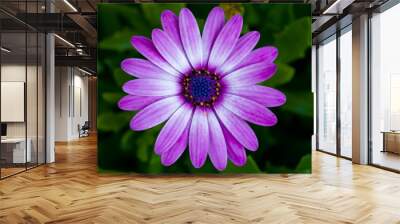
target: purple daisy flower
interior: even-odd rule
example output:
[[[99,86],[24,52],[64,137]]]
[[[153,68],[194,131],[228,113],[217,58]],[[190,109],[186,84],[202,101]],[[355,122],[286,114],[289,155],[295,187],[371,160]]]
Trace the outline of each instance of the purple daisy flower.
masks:
[[[274,126],[277,122],[277,116],[267,108],[283,105],[287,99],[283,93],[275,89],[256,84],[272,78],[278,67],[273,63],[278,53],[276,48],[267,46],[253,50],[261,36],[256,30],[240,36],[243,21],[241,15],[235,15],[225,23],[224,12],[220,7],[215,7],[209,14],[201,35],[195,16],[186,7],[180,11],[179,17],[169,10],[165,10],[161,15],[162,29],[153,29],[151,40],[142,36],[133,36],[131,42],[135,49],[147,59],[132,58],[126,59],[121,63],[121,68],[127,73],[137,78],[124,83],[123,89],[128,95],[123,97],[119,102],[120,109],[131,111],[136,110],[140,111],[130,121],[131,130],[138,131],[149,129],[166,121],[155,142],[155,153],[161,156],[162,165],[171,166],[183,153],[188,146],[191,161],[194,167],[199,168],[203,166],[208,156],[216,169],[221,170],[226,169],[228,157],[237,166],[244,166],[247,158],[245,149],[255,151],[258,147],[258,138],[247,122],[263,126]]]

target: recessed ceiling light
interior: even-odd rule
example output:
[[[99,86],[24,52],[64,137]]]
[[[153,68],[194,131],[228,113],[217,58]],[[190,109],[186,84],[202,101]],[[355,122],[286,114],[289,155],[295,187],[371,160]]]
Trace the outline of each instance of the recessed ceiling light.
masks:
[[[78,71],[79,70],[84,73],[90,76],[91,76],[93,75],[89,72],[85,70],[78,67]]]
[[[7,53],[10,53],[12,51],[6,48],[2,47],[1,46],[1,51],[3,51]]]
[[[78,10],[67,0],[63,0],[65,4],[69,6],[69,8],[71,8],[74,12],[78,12]]]
[[[63,42],[73,48],[75,48],[75,45],[74,45],[70,42],[60,36],[56,34],[53,35]]]

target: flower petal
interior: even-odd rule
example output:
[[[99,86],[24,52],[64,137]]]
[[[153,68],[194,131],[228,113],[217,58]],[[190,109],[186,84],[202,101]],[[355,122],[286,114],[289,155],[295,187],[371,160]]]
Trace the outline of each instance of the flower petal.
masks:
[[[160,68],[173,75],[178,76],[180,75],[179,72],[172,67],[165,60],[159,53],[151,40],[145,37],[141,36],[133,36],[131,40],[132,45],[136,48],[135,49],[150,61],[154,64],[158,66]]]
[[[232,71],[234,67],[242,61],[252,50],[256,45],[260,38],[260,36],[259,32],[255,31],[246,34],[238,40],[238,41],[234,49],[228,58],[222,66],[217,68],[217,73],[227,74],[228,73]]]
[[[189,135],[189,152],[190,158],[192,163],[195,168],[199,168],[203,166],[206,160],[210,142],[209,129],[208,123],[207,116],[208,111],[198,106],[195,110],[191,124]]]
[[[238,39],[241,32],[243,21],[242,17],[239,15],[235,15],[230,19],[222,29],[218,35],[213,45],[209,58],[208,65],[209,69],[214,70],[218,67],[224,63],[229,56],[236,45]]]
[[[178,71],[183,74],[185,74],[191,70],[191,66],[187,60],[185,55],[181,48],[163,31],[160,29],[154,29],[152,33],[152,39],[155,46],[158,51],[167,62]]]
[[[186,103],[179,108],[170,118],[165,125],[161,130],[156,140],[155,147],[155,151],[157,154],[161,154],[165,152],[175,145],[181,136],[184,132],[187,126],[191,119],[193,110],[190,104]]]
[[[165,98],[151,104],[140,111],[133,117],[130,123],[131,129],[137,131],[145,130],[153,127],[163,122],[169,118],[183,103],[180,96],[175,96],[171,97]]]
[[[161,163],[165,166],[169,166],[175,163],[179,157],[183,154],[184,151],[187,146],[188,141],[189,127],[190,125],[189,122],[183,133],[179,138],[177,142],[168,150],[161,154]]]
[[[286,96],[280,91],[269,87],[257,85],[253,85],[251,86],[235,87],[226,89],[227,93],[229,93],[247,98],[255,101],[266,107],[275,107],[283,105],[286,101]]]
[[[247,123],[224,107],[220,105],[215,105],[214,108],[217,115],[220,120],[230,133],[234,136],[236,140],[246,148],[252,151],[253,151],[257,150],[258,146],[258,141],[257,137],[254,132],[251,128]]]
[[[156,66],[152,63],[146,60],[141,59],[137,58],[130,58],[123,60],[121,63],[121,69],[130,75],[139,78],[160,79],[173,81],[177,81],[179,77],[171,75],[162,69]]]
[[[181,87],[178,82],[176,82],[154,79],[134,79],[136,80],[131,80],[125,83],[122,88],[125,92],[131,95],[146,96],[169,96],[179,94],[181,91]]]
[[[214,113],[215,112],[210,111],[210,113],[208,113],[208,120],[210,140],[210,144],[208,152],[209,152],[210,159],[216,169],[221,171],[225,169],[227,165],[227,148],[223,132],[220,124],[217,118]]]
[[[266,46],[266,47],[259,48],[253,51],[238,64],[232,69],[232,71],[249,65],[261,62],[263,62],[267,64],[273,63],[276,58],[278,55],[278,49],[274,47],[270,46]]]
[[[170,10],[165,10],[161,15],[161,21],[163,29],[171,38],[181,49],[183,49],[180,36],[179,25],[179,20],[177,16]]]
[[[246,98],[234,95],[229,94],[225,94],[223,100],[222,105],[229,110],[241,118],[252,123],[263,126],[274,126],[277,122],[277,118],[274,113],[267,108],[263,107],[262,105],[255,102]]]
[[[234,165],[239,166],[243,166],[246,164],[247,158],[246,153],[244,147],[225,129],[227,128],[223,128],[223,132],[226,140],[228,157],[232,162]]]
[[[198,25],[194,16],[190,10],[186,8],[181,10],[179,17],[179,24],[181,40],[186,53],[186,55],[192,67],[197,69],[201,68],[203,62],[202,57],[202,41],[200,31]]]
[[[130,111],[140,110],[147,106],[148,105],[163,98],[164,97],[156,97],[140,96],[126,95],[120,99],[118,103],[118,107],[123,110]]]
[[[260,63],[249,65],[245,67],[239,69],[225,76],[222,80],[226,83],[228,87],[247,86],[256,84],[264,81],[268,79],[274,75],[278,67],[274,64],[268,64],[261,62]]]
[[[202,35],[203,55],[203,59],[205,64],[207,64],[212,47],[215,40],[224,25],[224,12],[222,8],[218,7],[214,7],[209,14],[205,23]]]

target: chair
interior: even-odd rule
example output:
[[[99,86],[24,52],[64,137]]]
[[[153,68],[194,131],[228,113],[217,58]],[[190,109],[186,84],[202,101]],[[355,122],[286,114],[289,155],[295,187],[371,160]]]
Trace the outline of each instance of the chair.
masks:
[[[85,121],[85,122],[81,127],[78,123],[78,126],[79,138],[84,137],[90,136],[89,135],[90,125],[89,121]]]

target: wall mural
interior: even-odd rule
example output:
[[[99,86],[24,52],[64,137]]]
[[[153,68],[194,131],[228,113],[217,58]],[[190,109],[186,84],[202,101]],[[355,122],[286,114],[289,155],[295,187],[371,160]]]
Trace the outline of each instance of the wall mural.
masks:
[[[99,45],[98,54],[99,93],[98,130],[98,163],[100,172],[121,171],[162,174],[168,173],[311,173],[311,140],[313,125],[313,100],[311,88],[311,10],[308,4],[161,4],[143,3],[139,4],[100,4],[98,15]]]

